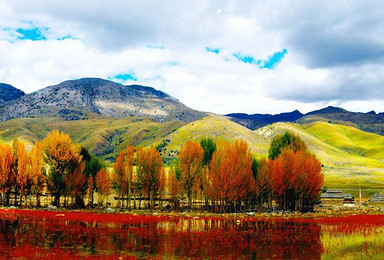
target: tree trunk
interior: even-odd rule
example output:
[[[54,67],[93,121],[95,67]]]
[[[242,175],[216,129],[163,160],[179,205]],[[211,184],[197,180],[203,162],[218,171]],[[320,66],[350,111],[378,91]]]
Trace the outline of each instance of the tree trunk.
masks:
[[[40,205],[40,194],[38,191],[36,194],[36,205],[39,209]]]
[[[60,193],[58,192],[56,192],[54,196],[54,206],[55,206],[59,207],[60,201]]]

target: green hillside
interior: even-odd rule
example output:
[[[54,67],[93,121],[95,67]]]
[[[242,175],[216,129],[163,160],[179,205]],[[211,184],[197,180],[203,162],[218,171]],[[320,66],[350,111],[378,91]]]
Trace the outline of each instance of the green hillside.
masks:
[[[271,140],[262,136],[256,134],[251,130],[229,120],[227,117],[215,115],[211,115],[186,125],[153,144],[155,147],[165,141],[166,145],[162,151],[162,155],[165,157],[176,157],[175,151],[179,150],[181,146],[189,140],[194,140],[199,141],[203,138],[208,137],[212,138],[218,142],[224,141],[233,142],[238,139],[245,139],[249,144],[250,148],[254,153],[261,154],[266,154]]]
[[[44,138],[50,130],[57,129],[69,134],[73,141],[87,148],[93,153],[105,159],[111,159],[122,149],[128,144],[144,147],[153,143],[175,130],[184,125],[184,123],[179,121],[174,121],[162,123],[155,122],[148,120],[134,118],[112,119],[95,119],[72,121],[66,121],[56,118],[46,118],[42,119],[36,118],[23,118],[21,119],[14,119],[0,123],[0,140],[11,143],[14,138],[18,138],[29,144],[33,143]]]
[[[337,126],[341,128],[345,127],[352,131],[351,134],[347,131],[336,136],[330,128],[328,133],[326,123],[319,123],[319,125],[323,125],[325,129],[322,133],[322,140],[308,130],[311,126],[302,126],[298,124],[286,123],[276,123],[254,131],[257,133],[266,137],[271,140],[276,134],[280,134],[286,131],[292,132],[300,136],[306,143],[310,151],[316,154],[323,165],[323,172],[325,176],[325,181],[324,186],[331,188],[338,188],[347,189],[347,191],[357,196],[357,190],[360,185],[368,198],[373,193],[378,190],[384,190],[384,165],[383,161],[358,154],[347,149],[343,149],[342,146],[336,147],[324,140],[336,139],[333,143],[342,142],[337,140],[360,139],[363,144],[364,137],[358,138],[352,134],[360,131],[360,136],[371,136],[371,133],[366,133],[352,127]]]
[[[303,125],[304,129],[319,139],[331,145],[342,149],[352,153],[366,157],[380,160],[384,160],[384,137],[380,135],[369,133],[350,126],[330,124],[325,122],[314,122],[314,123]]]

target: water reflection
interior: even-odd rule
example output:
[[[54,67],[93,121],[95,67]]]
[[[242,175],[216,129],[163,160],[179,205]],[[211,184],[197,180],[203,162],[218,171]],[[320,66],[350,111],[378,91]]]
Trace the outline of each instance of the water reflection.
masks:
[[[47,257],[80,256],[85,257],[116,256],[124,256],[182,258],[235,258],[252,259],[259,258],[320,259],[322,248],[320,237],[321,228],[319,224],[287,221],[274,221],[258,220],[258,221],[205,219],[170,218],[157,222],[151,221],[147,223],[144,218],[143,222],[128,223],[86,222],[28,216],[16,215],[11,217],[3,217],[0,221],[0,252],[3,257]]]

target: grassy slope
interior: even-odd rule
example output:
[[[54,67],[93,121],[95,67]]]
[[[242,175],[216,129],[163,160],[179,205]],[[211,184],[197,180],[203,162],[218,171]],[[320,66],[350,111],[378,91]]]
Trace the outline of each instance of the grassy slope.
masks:
[[[202,138],[209,137],[214,139],[218,142],[224,141],[233,142],[237,139],[245,139],[249,144],[250,148],[254,153],[261,154],[266,154],[269,144],[269,140],[262,136],[256,134],[251,130],[231,121],[223,116],[213,115],[201,119],[186,125],[165,137],[163,140],[167,140],[171,141],[167,144],[164,156],[176,157],[174,151],[179,150],[181,146],[189,140],[193,140],[200,141]],[[155,146],[161,143],[161,140],[154,143]]]
[[[372,134],[358,131],[361,131],[351,127],[347,128],[355,135],[347,136],[351,133],[347,131],[343,133],[338,132],[339,135],[334,135],[332,130],[327,131],[327,126],[324,122],[324,128],[322,132],[322,140],[308,130],[312,125],[307,125],[301,126],[297,124],[285,123],[276,123],[254,131],[257,133],[265,136],[271,139],[276,135],[286,131],[290,131],[299,135],[306,143],[310,151],[316,154],[324,166],[323,171],[325,177],[325,181],[324,185],[330,188],[341,188],[346,189],[357,197],[357,189],[360,185],[365,190],[367,198],[377,190],[384,189],[384,164],[382,160],[378,160],[373,158],[369,158],[348,150],[343,150],[342,147],[333,146],[331,143],[335,143],[340,141],[330,142],[333,138],[339,140],[348,140],[348,138],[362,141],[354,143],[364,145],[364,139]],[[356,133],[360,133],[360,137],[357,137]],[[340,126],[341,129],[346,126]]]
[[[339,125],[331,124],[323,122],[315,122],[310,124],[302,126],[304,129],[321,140],[331,145],[342,149],[362,156],[380,160],[384,159],[384,137],[380,135],[365,132],[356,128],[343,125]]]
[[[114,157],[120,149],[124,148],[128,144],[144,147],[162,138],[171,132],[185,124],[183,122],[175,121],[163,123],[159,123],[146,120],[139,120],[130,118],[118,119],[94,119],[75,121],[64,121],[60,119],[54,118],[34,119],[36,118],[25,118],[21,119],[15,119],[0,123],[0,140],[6,142],[10,142],[17,137],[29,144],[33,143],[37,140],[43,139],[50,130],[55,129],[68,133],[71,136],[72,140],[87,148],[94,153],[106,158]]]

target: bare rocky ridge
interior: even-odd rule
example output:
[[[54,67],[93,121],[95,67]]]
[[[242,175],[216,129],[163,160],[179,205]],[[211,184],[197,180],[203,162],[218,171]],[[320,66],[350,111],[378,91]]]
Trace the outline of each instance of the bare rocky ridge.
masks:
[[[196,120],[206,115],[206,113],[197,111],[187,107],[176,99],[165,93],[152,88],[138,85],[132,85],[126,86],[110,81],[97,78],[84,78],[76,80],[69,80],[54,86],[50,86],[35,92],[20,97],[11,101],[5,102],[0,109],[0,121],[5,121],[13,118],[30,117],[46,117],[59,116],[68,120],[72,120],[87,119],[89,114],[95,114],[101,117],[111,117],[115,118],[132,117],[146,117],[159,122],[178,120],[188,123]]]

